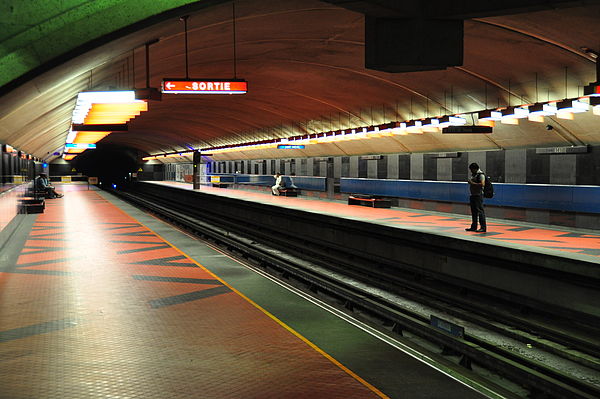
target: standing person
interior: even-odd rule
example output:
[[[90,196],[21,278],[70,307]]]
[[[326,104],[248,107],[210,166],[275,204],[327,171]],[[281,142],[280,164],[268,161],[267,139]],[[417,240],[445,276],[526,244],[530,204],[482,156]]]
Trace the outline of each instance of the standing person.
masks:
[[[35,180],[35,187],[36,191],[41,191],[46,193],[47,198],[53,199],[54,198],[61,198],[64,196],[56,192],[53,186],[51,186],[47,177],[46,173],[40,173],[38,177]]]
[[[276,185],[272,186],[272,194],[277,196],[280,195],[279,190],[280,189],[284,187],[283,178],[283,176],[278,172],[273,176],[275,179],[275,184]]]
[[[468,181],[470,192],[470,205],[472,217],[472,223],[470,227],[465,229],[467,231],[473,231],[483,233],[485,233],[487,229],[485,213],[483,203],[483,190],[485,183],[485,175],[477,163],[471,163],[469,166],[471,176]],[[477,223],[479,219],[480,228],[477,230]]]

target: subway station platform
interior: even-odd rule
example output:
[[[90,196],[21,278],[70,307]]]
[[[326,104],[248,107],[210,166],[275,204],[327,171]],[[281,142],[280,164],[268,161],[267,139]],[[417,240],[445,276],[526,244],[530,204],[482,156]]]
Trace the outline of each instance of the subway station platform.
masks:
[[[284,197],[272,196],[269,192],[202,186],[199,191],[207,193],[269,204],[357,220],[371,223],[469,240],[482,241],[494,245],[583,260],[594,263],[600,263],[600,231],[571,228],[488,218],[487,233],[476,233],[464,231],[471,223],[471,216],[403,208],[393,208],[385,209],[360,206],[350,206],[344,201],[330,200],[312,197]],[[192,184],[168,181],[150,183],[172,186],[192,191]]]
[[[76,185],[58,187],[66,195],[61,199],[48,200],[44,214],[19,216],[23,219],[0,256],[0,398],[377,398],[479,398],[486,397],[472,388],[475,382],[457,379],[440,364],[435,370],[398,345],[389,345],[359,325],[352,324],[236,262],[216,249],[131,206],[105,192]],[[410,217],[419,228],[435,227],[457,234],[464,224],[459,219],[398,210],[378,210],[346,206],[332,202],[273,197],[264,194],[211,188],[211,192],[252,197],[256,200],[344,213],[346,217],[370,218],[380,223],[400,223]],[[590,252],[598,247],[598,237],[572,235],[564,242],[556,238],[565,232],[544,233],[544,246],[553,245],[575,253],[578,240],[586,242]],[[493,224],[493,229],[514,239],[533,237],[524,230]],[[489,233],[489,239],[499,239]]]

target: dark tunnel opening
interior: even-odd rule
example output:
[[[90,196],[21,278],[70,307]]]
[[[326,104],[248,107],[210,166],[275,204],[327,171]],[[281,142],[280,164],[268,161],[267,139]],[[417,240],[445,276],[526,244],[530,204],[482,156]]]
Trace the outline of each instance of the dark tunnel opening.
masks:
[[[121,185],[129,181],[130,174],[137,172],[139,155],[137,150],[129,148],[125,148],[112,145],[105,145],[99,144],[97,149],[93,151],[86,151],[73,160],[72,164],[77,170],[85,175],[98,177],[101,184],[105,186]]]

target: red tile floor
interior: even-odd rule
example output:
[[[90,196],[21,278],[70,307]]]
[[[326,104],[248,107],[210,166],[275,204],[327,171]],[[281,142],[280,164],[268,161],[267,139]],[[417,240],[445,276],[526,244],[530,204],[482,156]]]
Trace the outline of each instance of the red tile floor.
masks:
[[[488,221],[488,232],[484,234],[465,232],[465,228],[470,226],[470,216],[423,211],[403,208],[378,209],[361,206],[348,206],[345,202],[320,200],[308,197],[277,197],[263,191],[239,190],[228,188],[216,188],[203,185],[200,191],[218,195],[222,195],[276,205],[290,207],[337,216],[410,229],[414,229],[439,234],[459,236],[471,239],[486,240],[501,245],[516,245],[523,249],[535,251],[542,249],[554,251],[558,254],[576,253],[584,256],[591,261],[600,261],[600,232],[586,231],[516,222],[508,220],[498,220]],[[175,186],[185,189],[192,189],[192,184],[172,182],[152,182]]]
[[[333,362],[224,283],[94,191],[87,191],[86,186],[65,186],[66,195],[63,199],[48,200],[45,213],[38,215],[16,263],[0,268],[0,398],[365,398],[386,396]],[[357,210],[352,213],[373,216],[373,210]],[[376,211],[377,218],[388,214]]]

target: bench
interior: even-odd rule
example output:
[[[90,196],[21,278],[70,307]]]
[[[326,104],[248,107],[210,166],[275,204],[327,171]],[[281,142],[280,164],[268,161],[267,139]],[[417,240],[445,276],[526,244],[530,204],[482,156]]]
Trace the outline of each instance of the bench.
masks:
[[[358,205],[367,206],[375,208],[391,208],[392,203],[391,199],[379,198],[369,195],[351,194],[348,198],[348,205]]]
[[[43,191],[33,190],[31,189],[27,191],[27,195],[30,196],[31,196],[37,199],[50,199],[49,194],[47,191]]]
[[[279,189],[280,196],[293,197],[297,197],[299,192],[299,190],[294,188],[283,188]]]
[[[21,213],[30,214],[43,213],[45,209],[45,199],[39,199],[35,197],[20,197],[19,200]]]

